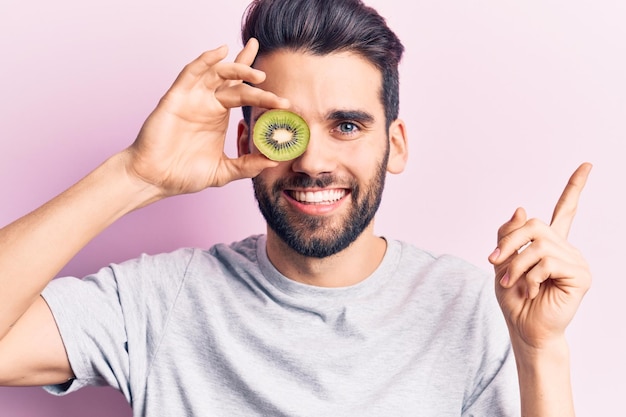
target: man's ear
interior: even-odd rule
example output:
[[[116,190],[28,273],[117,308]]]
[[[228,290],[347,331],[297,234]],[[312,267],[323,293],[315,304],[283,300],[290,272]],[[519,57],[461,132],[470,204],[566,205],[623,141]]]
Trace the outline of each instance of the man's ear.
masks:
[[[238,156],[242,156],[251,153],[251,149],[249,129],[248,123],[243,119],[239,121],[237,131],[237,142]]]
[[[390,145],[390,152],[387,167],[387,171],[393,174],[397,174],[402,172],[406,165],[408,157],[408,143],[406,133],[406,127],[402,119],[397,119],[390,124],[388,133]]]

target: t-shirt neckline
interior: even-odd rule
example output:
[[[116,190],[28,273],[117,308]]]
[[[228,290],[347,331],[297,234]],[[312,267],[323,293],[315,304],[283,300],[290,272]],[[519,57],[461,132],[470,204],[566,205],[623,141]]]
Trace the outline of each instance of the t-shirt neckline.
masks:
[[[340,287],[321,287],[313,285],[301,283],[288,278],[277,270],[268,258],[266,249],[267,235],[260,235],[257,240],[256,245],[256,252],[259,266],[262,273],[269,284],[286,294],[296,297],[305,296],[305,297],[338,298],[362,296],[378,290],[383,285],[389,280],[398,266],[401,254],[401,243],[395,240],[385,238],[387,245],[386,251],[380,264],[372,274],[360,282],[350,286]]]

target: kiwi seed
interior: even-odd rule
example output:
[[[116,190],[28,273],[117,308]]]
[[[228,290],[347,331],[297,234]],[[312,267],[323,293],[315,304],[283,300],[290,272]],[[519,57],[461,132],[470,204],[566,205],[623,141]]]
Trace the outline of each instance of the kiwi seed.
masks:
[[[304,119],[295,113],[285,110],[276,109],[267,111],[260,116],[255,124],[253,134],[253,140],[255,145],[260,152],[270,159],[277,161],[286,161],[297,157],[304,153],[308,144],[310,136],[310,131],[308,126]]]

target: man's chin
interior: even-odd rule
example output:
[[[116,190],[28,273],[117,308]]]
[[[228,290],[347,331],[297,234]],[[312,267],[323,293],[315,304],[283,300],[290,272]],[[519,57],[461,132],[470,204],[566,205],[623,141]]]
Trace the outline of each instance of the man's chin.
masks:
[[[319,230],[311,230],[311,232],[301,231],[298,233],[293,233],[294,229],[282,230],[277,230],[273,229],[274,233],[290,248],[297,253],[303,256],[317,258],[325,258],[339,253],[349,247],[358,237],[362,232],[351,231],[352,233],[341,232],[331,229],[324,229],[324,233],[320,233]]]
[[[347,248],[352,242],[342,243],[341,244],[319,241],[310,241],[305,244],[307,245],[302,245],[286,242],[289,247],[302,256],[321,259],[330,257],[339,253]]]

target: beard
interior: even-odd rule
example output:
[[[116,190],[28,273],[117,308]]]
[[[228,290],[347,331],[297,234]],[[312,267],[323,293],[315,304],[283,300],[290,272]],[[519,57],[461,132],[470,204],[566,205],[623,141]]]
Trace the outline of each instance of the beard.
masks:
[[[299,173],[291,177],[278,180],[271,187],[258,176],[253,179],[254,192],[261,212],[267,223],[277,236],[296,252],[307,257],[324,258],[342,251],[358,238],[371,222],[380,205],[386,174],[386,168],[389,155],[389,146],[365,189],[354,180],[342,181],[332,174],[323,174],[315,178]],[[340,219],[289,212],[285,207],[283,193],[285,189],[320,187],[324,188],[334,184],[347,184],[351,192],[349,196],[352,202],[349,212]]]

